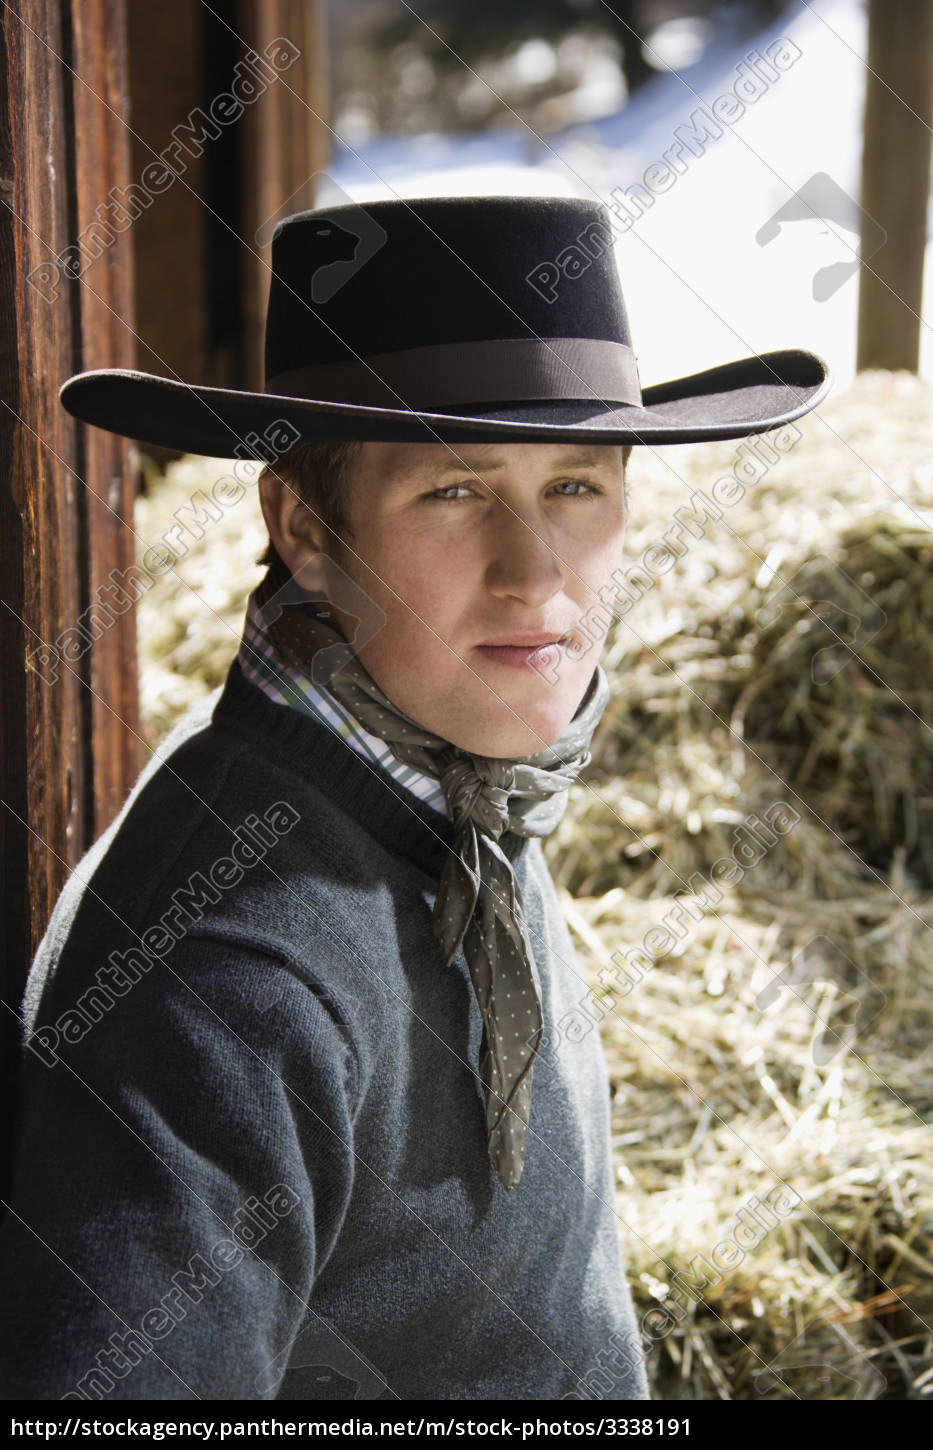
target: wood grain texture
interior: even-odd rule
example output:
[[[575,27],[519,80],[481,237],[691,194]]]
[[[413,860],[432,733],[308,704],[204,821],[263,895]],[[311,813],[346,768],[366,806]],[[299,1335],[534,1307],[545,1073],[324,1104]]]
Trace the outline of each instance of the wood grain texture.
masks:
[[[124,183],[131,173],[125,8],[108,0],[75,0],[73,7],[73,40],[75,143],[75,208],[79,234],[93,224],[110,188]],[[88,622],[92,632],[102,629],[90,653],[91,722],[92,838],[96,838],[118,812],[140,768],[139,721],[135,610],[114,618],[114,610],[101,607]],[[135,481],[127,440],[95,428],[80,428],[81,472],[85,486],[87,598],[107,604],[101,591],[133,565],[135,554],[133,523]],[[132,226],[122,230],[109,229],[113,242],[83,273],[76,302],[80,319],[81,369],[135,366],[133,243]]]
[[[75,634],[110,571],[133,558],[131,454],[127,442],[76,424],[59,404],[58,388],[74,371],[132,361],[132,274],[129,242],[124,238],[73,277],[60,263],[111,186],[127,183],[124,0],[13,0],[2,9],[0,71],[0,335],[0,548],[2,552],[0,627],[3,691],[0,715],[0,854],[3,870],[3,1090],[11,1147],[17,1085],[16,1023],[26,974],[66,876],[119,809],[139,770],[135,616],[130,608],[82,646]]]

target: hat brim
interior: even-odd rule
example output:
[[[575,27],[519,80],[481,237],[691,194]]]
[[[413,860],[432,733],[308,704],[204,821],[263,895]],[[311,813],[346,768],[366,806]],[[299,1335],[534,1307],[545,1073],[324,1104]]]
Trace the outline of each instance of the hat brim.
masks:
[[[815,353],[797,349],[768,352],[644,389],[642,406],[583,400],[544,400],[427,412],[323,401],[194,385],[132,370],[98,369],[77,374],[61,387],[59,397],[66,410],[79,420],[146,444],[219,458],[269,458],[269,445],[256,447],[256,437],[273,437],[276,420],[286,420],[302,442],[347,439],[390,442],[590,442],[610,444],[684,443],[745,437],[776,429],[802,416],[823,400],[832,385],[828,367]]]

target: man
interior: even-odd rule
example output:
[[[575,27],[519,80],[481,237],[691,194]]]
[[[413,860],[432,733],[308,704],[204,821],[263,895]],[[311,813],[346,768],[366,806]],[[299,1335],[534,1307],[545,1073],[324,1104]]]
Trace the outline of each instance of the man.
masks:
[[[10,1394],[74,1398],[649,1399],[643,1348],[624,1269],[627,1228],[615,1201],[606,1067],[597,1035],[576,1042],[557,1025],[587,991],[540,847],[561,816],[609,694],[584,615],[609,595],[625,532],[624,463],[633,444],[756,434],[805,413],[827,390],[825,367],[807,352],[770,353],[641,392],[604,207],[553,198],[442,198],[300,214],[276,230],[267,331],[267,392],[256,395],[104,370],[70,380],[61,396],[75,416],[142,440],[221,457],[275,429],[293,443],[258,485],[270,539],[268,574],[250,598],[240,651],[223,688],[184,719],[143,774],[121,814],[69,879],[33,966],[25,1003],[24,1116],[12,1206],[0,1235],[6,1306],[2,1380]]]

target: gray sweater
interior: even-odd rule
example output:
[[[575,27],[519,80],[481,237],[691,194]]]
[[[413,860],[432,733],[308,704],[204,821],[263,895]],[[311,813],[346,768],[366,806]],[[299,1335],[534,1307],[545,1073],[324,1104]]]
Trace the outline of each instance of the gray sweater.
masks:
[[[233,665],[224,687],[187,715],[143,772],[121,813],[68,879],[33,964],[24,1004],[23,1116],[11,1207],[0,1231],[0,1382],[5,1397],[100,1399],[648,1399],[640,1339],[622,1263],[610,1149],[608,1076],[597,1032],[575,1043],[553,1028],[586,991],[538,841],[506,835],[501,843],[516,867],[540,978],[546,1038],[535,1062],[527,1158],[521,1182],[507,1194],[486,1154],[483,1090],[475,1070],[483,1025],[462,951],[446,971],[430,927],[435,888],[453,834],[452,823],[353,752],[320,722],[269,700]]]

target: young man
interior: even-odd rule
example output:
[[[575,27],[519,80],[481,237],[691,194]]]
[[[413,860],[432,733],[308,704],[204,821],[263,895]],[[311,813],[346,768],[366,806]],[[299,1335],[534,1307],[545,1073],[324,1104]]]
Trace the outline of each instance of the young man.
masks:
[[[1,1378],[8,1394],[85,1400],[151,1398],[648,1399],[644,1353],[624,1270],[627,1229],[615,1201],[606,1066],[597,1034],[576,1042],[557,1025],[587,991],[542,855],[609,696],[584,615],[611,596],[625,531],[624,463],[632,444],[757,434],[807,412],[826,392],[825,367],[809,353],[770,353],[641,392],[604,207],[552,198],[447,198],[342,207],[291,217],[274,236],[265,394],[253,395],[104,370],[72,379],[61,396],[75,416],[139,439],[221,457],[275,429],[297,443],[260,481],[270,570],[250,599],[242,642],[224,687],[184,719],[140,778],[122,813],[69,879],[34,963],[25,1000],[24,1114],[13,1201],[0,1235],[5,1304]]]

